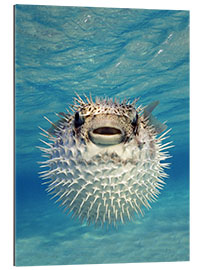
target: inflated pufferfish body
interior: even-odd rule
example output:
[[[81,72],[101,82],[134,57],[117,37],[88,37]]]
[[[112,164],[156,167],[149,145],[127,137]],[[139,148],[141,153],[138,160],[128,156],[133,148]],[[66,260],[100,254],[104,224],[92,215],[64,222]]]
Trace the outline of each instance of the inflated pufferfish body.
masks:
[[[72,106],[74,113],[60,114],[60,120],[54,124],[46,118],[53,126],[47,131],[43,130],[50,142],[44,142],[49,148],[39,148],[46,153],[47,160],[42,162],[42,167],[48,166],[48,171],[42,172],[42,177],[48,180],[48,192],[59,200],[66,211],[71,212],[83,222],[92,223],[98,225],[111,224],[116,226],[117,223],[133,219],[136,213],[143,215],[143,206],[150,209],[150,203],[156,199],[164,183],[163,178],[168,177],[163,168],[168,167],[168,163],[162,162],[169,157],[169,153],[162,151],[171,147],[169,142],[162,146],[162,141],[169,130],[157,138],[157,134],[162,132],[167,127],[151,115],[152,110],[157,106],[158,102],[154,102],[150,105],[144,108],[139,107],[135,109],[136,99],[132,103],[125,101],[120,102],[112,99],[101,99],[97,98],[94,102],[91,97],[84,100],[79,95],[75,100],[75,104]]]

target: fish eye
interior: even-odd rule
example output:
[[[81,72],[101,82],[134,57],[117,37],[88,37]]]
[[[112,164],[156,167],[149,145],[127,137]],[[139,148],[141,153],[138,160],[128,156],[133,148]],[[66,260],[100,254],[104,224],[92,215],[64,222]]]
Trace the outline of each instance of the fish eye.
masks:
[[[79,112],[76,112],[75,115],[74,123],[76,128],[80,127],[83,123],[84,125],[84,119],[80,114]]]
[[[136,114],[132,121],[132,124],[135,128],[137,126],[138,116],[137,112]]]

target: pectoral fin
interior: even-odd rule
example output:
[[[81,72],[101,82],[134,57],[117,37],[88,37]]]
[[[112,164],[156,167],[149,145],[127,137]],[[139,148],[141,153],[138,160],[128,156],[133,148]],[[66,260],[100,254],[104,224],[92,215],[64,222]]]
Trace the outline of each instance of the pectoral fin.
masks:
[[[144,112],[143,114],[144,118],[148,120],[148,124],[149,126],[153,126],[155,130],[158,134],[164,131],[167,127],[166,125],[162,123],[155,117],[151,114],[152,112],[156,107],[159,103],[159,101],[154,101],[144,108]]]
[[[57,115],[60,116],[61,116],[61,120],[60,118],[57,122],[53,123],[52,124],[50,128],[49,127],[48,132],[52,135],[56,135],[56,132],[59,128],[60,124],[61,124],[65,121],[62,117],[66,117],[66,114],[62,112],[61,112]]]

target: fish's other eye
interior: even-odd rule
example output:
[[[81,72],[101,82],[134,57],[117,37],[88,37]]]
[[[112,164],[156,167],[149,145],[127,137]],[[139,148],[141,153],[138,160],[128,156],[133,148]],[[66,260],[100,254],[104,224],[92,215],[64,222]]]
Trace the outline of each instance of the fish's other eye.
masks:
[[[84,119],[80,114],[79,112],[76,112],[75,115],[74,123],[76,128],[80,127],[83,123],[84,125]]]
[[[136,127],[137,125],[138,119],[138,115],[137,112],[134,118],[133,117],[132,123],[133,127]]]

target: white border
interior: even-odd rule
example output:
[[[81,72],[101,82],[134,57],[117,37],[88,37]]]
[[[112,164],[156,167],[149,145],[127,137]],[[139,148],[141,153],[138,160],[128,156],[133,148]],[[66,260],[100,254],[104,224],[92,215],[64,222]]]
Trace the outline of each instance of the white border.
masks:
[[[102,265],[58,266],[31,267],[33,270],[38,269],[81,269],[85,270],[98,269],[124,269],[122,268],[131,269],[159,269],[179,269],[182,267],[185,269],[203,269],[202,252],[203,232],[202,234],[203,226],[202,208],[203,186],[202,165],[203,161],[202,154],[202,142],[203,138],[202,127],[203,123],[202,118],[203,114],[202,109],[202,90],[203,65],[202,50],[203,46],[202,41],[202,20],[203,14],[201,5],[201,1],[184,0],[156,1],[144,0],[135,2],[131,0],[119,0],[121,1],[111,0],[96,1],[90,0],[58,1],[50,0],[16,1],[2,1],[0,10],[1,28],[1,51],[1,99],[0,97],[1,105],[1,138],[0,142],[1,148],[1,171],[0,214],[0,252],[1,256],[0,263],[1,269],[13,269],[13,207],[13,185],[12,181],[13,173],[12,169],[13,137],[13,81],[12,83],[13,74],[13,5],[18,4],[28,4],[72,6],[116,7],[158,9],[191,10],[191,86],[190,90],[191,96],[191,141],[191,222],[191,261],[178,263],[157,263]],[[18,267],[18,269],[24,269],[27,267]]]
[[[100,7],[110,7],[131,8],[139,8],[144,9],[142,8],[151,9],[170,9],[185,10],[189,10],[191,7],[191,1],[187,0],[183,1],[184,0],[178,0],[180,1],[174,0],[167,1],[155,0],[152,1],[148,0],[144,0],[136,2],[136,3],[132,1],[128,0],[97,0],[99,1],[91,0],[62,0],[58,1],[54,0],[32,0],[34,1],[29,0],[23,1],[24,0],[14,1],[10,0],[11,4],[26,4],[43,5],[47,5],[68,6],[79,6]]]

